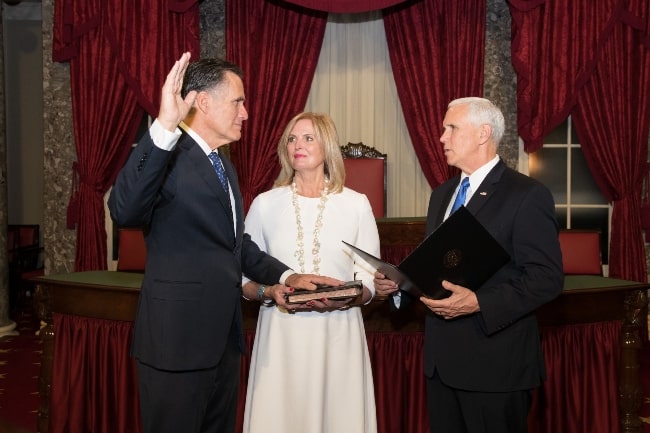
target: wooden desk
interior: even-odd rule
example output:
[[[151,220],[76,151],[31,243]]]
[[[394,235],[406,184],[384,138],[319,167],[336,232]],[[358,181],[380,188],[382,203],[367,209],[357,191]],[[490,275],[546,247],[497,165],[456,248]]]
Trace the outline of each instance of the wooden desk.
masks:
[[[36,291],[35,296],[38,316],[45,324],[40,333],[43,344],[39,382],[39,391],[41,402],[38,413],[37,429],[39,433],[49,433],[50,406],[54,345],[54,329],[52,317],[53,313],[67,314],[98,319],[129,321],[134,320],[143,275],[138,273],[96,271],[65,274],[36,278]]]
[[[380,239],[381,257],[385,260],[392,263],[399,263],[418,245],[424,240],[425,234],[425,218],[412,217],[414,218],[383,218],[377,219],[377,226]]]
[[[426,217],[407,217],[405,218],[380,218],[376,220],[378,231],[382,246],[411,246],[415,247],[421,243],[425,236],[426,221]]]
[[[620,356],[620,366],[618,387],[619,395],[620,433],[642,433],[642,424],[638,414],[642,403],[643,393],[639,381],[639,351],[643,345],[642,336],[647,335],[647,325],[648,303],[647,292],[650,287],[648,283],[641,283],[595,276],[565,276],[564,290],[561,296],[539,309],[537,313],[540,326],[552,326],[601,322],[618,320],[622,321]]]
[[[646,324],[648,284],[590,276],[566,276],[565,281],[565,291],[560,297],[540,309],[538,316],[541,326],[589,323],[614,320],[622,320],[621,363],[619,387],[619,401],[621,412],[621,431],[627,433],[641,433],[641,422],[638,414],[641,403],[642,394],[639,383],[638,351],[641,347],[640,328]],[[130,321],[134,319],[142,274],[105,271],[96,271],[40,277],[35,280],[37,284],[36,297],[39,315],[46,325],[42,331],[43,349],[40,382],[41,405],[38,416],[38,432],[49,433],[49,416],[51,392],[54,340],[53,313],[116,321]],[[389,311],[386,302],[376,300],[363,308],[366,331],[370,333],[393,333],[422,332],[423,326],[424,307],[419,307],[407,312],[393,313]],[[249,331],[254,329],[257,313],[257,303],[242,301],[245,325]]]

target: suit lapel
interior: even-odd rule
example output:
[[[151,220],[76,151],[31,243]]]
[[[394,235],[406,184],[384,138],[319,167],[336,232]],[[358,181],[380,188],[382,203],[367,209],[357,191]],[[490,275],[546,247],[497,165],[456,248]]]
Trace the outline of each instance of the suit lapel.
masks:
[[[506,166],[504,162],[500,160],[497,164],[487,175],[477,190],[472,196],[466,207],[472,214],[476,214],[489,200],[497,188]]]
[[[228,215],[232,224],[232,213],[230,210],[230,198],[221,185],[210,160],[199,146],[188,134],[184,133],[186,140],[179,140],[178,146],[184,146],[191,161],[196,170],[197,174],[208,184],[209,191],[216,196]],[[234,183],[228,172],[230,183]]]
[[[229,180],[230,187],[232,190],[234,198],[235,206],[234,212],[236,213],[237,227],[236,240],[239,241],[243,235],[244,226],[243,203],[242,195],[239,186],[237,173],[230,159],[221,153],[221,158]]]
[[[447,210],[453,197],[455,191],[460,181],[460,175],[458,175],[451,179],[441,186],[441,188],[446,188],[446,191],[443,191],[443,198],[442,205],[438,207],[438,212],[435,218],[435,223],[436,227],[440,225],[443,221]]]

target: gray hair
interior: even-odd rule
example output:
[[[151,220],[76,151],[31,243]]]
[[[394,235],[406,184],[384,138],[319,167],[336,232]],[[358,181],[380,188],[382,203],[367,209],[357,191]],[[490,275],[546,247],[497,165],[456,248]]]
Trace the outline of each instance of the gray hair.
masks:
[[[476,97],[464,97],[452,101],[447,105],[450,107],[460,105],[468,105],[468,119],[473,125],[478,126],[485,124],[491,126],[491,137],[497,146],[501,142],[505,129],[505,122],[504,117],[500,109],[489,100],[484,98]]]

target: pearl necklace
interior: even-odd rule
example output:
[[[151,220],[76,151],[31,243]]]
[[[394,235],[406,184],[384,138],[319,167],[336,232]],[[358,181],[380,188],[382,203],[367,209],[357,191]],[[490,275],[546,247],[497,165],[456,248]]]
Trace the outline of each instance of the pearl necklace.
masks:
[[[323,221],[323,214],[328,197],[328,179],[326,179],[324,188],[321,192],[320,201],[318,205],[318,213],[314,228],[314,238],[312,251],[313,259],[313,273],[319,275],[320,256],[319,258],[320,245],[319,236]],[[296,216],[297,236],[297,248],[294,254],[298,261],[301,273],[305,274],[304,261],[304,234],[302,225],[296,185],[294,180],[291,185],[292,195],[292,202]]]

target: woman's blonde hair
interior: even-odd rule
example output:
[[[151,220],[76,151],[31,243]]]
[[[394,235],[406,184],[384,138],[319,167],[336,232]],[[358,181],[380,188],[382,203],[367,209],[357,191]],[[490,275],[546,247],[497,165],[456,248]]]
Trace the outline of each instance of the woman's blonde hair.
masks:
[[[324,157],[324,166],[325,174],[329,179],[328,189],[332,192],[337,193],[342,191],[345,181],[345,172],[342,155],[340,149],[339,137],[334,123],[330,116],[324,113],[302,112],[292,118],[286,126],[278,144],[277,152],[281,166],[280,174],[274,183],[274,187],[287,186],[292,183],[295,171],[291,165],[291,159],[288,153],[287,145],[289,137],[296,123],[301,120],[306,119],[310,120],[313,125],[316,140],[320,144]]]

